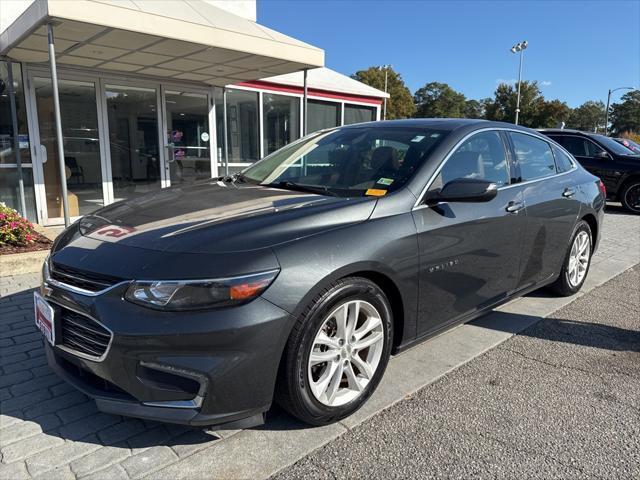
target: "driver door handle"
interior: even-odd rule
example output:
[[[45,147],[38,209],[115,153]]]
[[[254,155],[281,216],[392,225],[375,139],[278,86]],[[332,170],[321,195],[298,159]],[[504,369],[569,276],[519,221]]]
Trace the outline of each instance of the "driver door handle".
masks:
[[[562,197],[568,198],[572,197],[576,192],[574,189],[570,188],[565,188],[565,189],[562,194],[564,196]]]
[[[510,201],[505,208],[506,211],[510,213],[516,214],[525,207],[523,202],[518,202]]]

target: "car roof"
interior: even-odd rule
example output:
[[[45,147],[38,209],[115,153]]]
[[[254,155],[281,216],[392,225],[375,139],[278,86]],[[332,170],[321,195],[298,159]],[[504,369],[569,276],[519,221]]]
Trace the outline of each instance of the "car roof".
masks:
[[[465,127],[492,128],[490,127],[516,129],[530,132],[533,130],[506,122],[490,121],[482,119],[450,118],[414,118],[412,119],[406,119],[368,122],[344,126],[340,128],[360,128],[364,127],[371,128],[396,127],[431,128],[453,131]]]
[[[573,129],[548,128],[543,128],[541,129],[537,129],[538,132],[546,134],[548,133],[553,134],[563,134],[561,133],[573,134],[586,135],[584,136],[600,135],[593,132],[587,132],[579,130]]]

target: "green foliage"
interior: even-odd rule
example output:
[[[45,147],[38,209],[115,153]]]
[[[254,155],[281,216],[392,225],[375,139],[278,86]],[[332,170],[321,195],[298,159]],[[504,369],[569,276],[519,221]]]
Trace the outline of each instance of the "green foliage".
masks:
[[[587,101],[578,107],[572,110],[571,114],[565,127],[584,131],[593,132],[597,129],[603,126],[605,117],[605,106],[603,102],[599,101]]]
[[[416,106],[416,111],[415,116],[419,118],[461,118],[465,116],[467,104],[465,96],[451,88],[448,84],[437,82],[430,82],[415,92],[413,99]]]
[[[480,119],[484,119],[486,114],[487,106],[493,101],[489,98],[485,98],[480,100],[471,99],[466,101],[465,105],[464,118]]]
[[[615,133],[630,132],[640,133],[640,91],[634,90],[623,95],[620,103],[613,104],[611,108],[610,117],[612,126],[611,130]]]
[[[389,68],[387,82],[387,92],[391,95],[387,102],[387,113],[386,118],[389,120],[395,119],[408,118],[412,116],[415,110],[410,91],[406,86],[400,74]],[[379,90],[384,91],[385,81],[385,69],[373,66],[365,70],[361,70],[352,75],[353,78]]]
[[[571,109],[566,103],[556,99],[557,100],[544,101],[540,104],[535,118],[533,123],[536,128],[551,128],[560,127],[570,117]]]
[[[33,229],[33,225],[26,219],[20,216],[18,212],[8,207],[3,203],[0,202],[0,245],[7,244],[21,246],[34,242],[35,238],[35,233]]]
[[[494,99],[487,107],[486,119],[508,122],[514,123],[517,103],[517,87],[504,83],[498,85],[494,95]],[[540,116],[540,110],[544,103],[544,98],[536,81],[530,82],[524,80],[521,84],[521,94],[520,105],[519,124],[525,126],[535,128]]]

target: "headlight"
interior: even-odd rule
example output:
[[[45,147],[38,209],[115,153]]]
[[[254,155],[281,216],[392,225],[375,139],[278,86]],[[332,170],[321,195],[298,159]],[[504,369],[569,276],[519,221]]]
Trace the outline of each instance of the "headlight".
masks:
[[[193,280],[177,281],[173,280],[161,281],[136,281],[131,284],[125,294],[125,300],[147,307],[165,310],[193,310],[227,306],[248,302],[261,294],[273,281],[279,270],[265,272],[236,277],[207,280]]]

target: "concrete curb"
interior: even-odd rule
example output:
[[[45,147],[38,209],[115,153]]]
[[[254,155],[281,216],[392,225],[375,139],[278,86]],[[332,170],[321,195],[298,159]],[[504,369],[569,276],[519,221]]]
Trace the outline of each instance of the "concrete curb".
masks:
[[[361,409],[339,423],[319,428],[311,428],[280,412],[270,417],[264,427],[239,432],[227,441],[219,443],[190,457],[188,462],[179,462],[156,472],[150,477],[174,480],[193,478],[206,471],[211,478],[240,478],[265,479],[275,474],[370,418],[493,348],[640,262],[640,256],[633,254],[620,255],[600,260],[590,273],[581,291],[572,297],[560,298],[537,293],[513,300],[479,319],[446,332],[393,358],[377,391]]]
[[[0,277],[12,276],[38,272],[41,270],[44,260],[49,253],[49,250],[42,250],[38,251],[5,255],[0,255]]]

